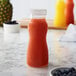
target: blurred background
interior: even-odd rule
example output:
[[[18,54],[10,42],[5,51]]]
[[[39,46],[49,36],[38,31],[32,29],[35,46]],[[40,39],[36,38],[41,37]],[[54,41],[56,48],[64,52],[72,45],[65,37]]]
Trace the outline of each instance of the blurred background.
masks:
[[[13,9],[13,19],[18,19],[19,20],[25,18],[30,18],[30,10],[34,8],[42,9],[41,8],[47,9],[47,19],[54,19],[55,12],[55,8],[56,0],[11,0],[11,4],[12,3],[14,8]],[[74,11],[75,19],[76,21],[76,0],[74,0],[74,5],[75,3]]]

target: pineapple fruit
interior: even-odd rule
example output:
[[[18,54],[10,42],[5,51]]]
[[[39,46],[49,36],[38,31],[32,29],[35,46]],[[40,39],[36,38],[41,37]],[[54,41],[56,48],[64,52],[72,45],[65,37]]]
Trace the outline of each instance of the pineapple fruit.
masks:
[[[3,23],[5,23],[11,20],[12,18],[12,5],[9,0],[0,0],[0,26],[3,26]]]

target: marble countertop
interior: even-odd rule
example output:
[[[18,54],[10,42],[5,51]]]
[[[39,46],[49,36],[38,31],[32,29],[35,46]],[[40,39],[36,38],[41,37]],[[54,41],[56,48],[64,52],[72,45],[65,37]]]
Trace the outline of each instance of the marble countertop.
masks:
[[[59,42],[58,40],[61,35],[64,34],[65,31],[63,30],[48,30],[47,37],[47,41],[49,52],[49,63],[48,67],[42,68],[32,68],[27,66],[26,63],[26,55],[29,38],[28,31],[27,29],[22,29],[21,28],[20,33],[8,34],[4,33],[2,28],[0,28],[0,76],[49,76],[49,74],[50,70],[56,67],[64,67],[62,66],[69,67],[76,67],[76,43],[72,42]]]

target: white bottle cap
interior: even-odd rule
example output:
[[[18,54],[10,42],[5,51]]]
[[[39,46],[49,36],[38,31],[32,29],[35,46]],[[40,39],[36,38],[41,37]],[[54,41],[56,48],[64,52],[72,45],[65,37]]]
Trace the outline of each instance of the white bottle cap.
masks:
[[[31,10],[32,14],[32,18],[44,18],[47,14],[47,10],[45,9],[33,9]]]

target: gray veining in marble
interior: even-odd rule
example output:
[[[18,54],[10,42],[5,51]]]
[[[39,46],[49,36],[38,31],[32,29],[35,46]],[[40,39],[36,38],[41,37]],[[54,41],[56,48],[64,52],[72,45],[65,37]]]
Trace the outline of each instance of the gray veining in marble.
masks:
[[[76,67],[76,43],[74,42],[59,42],[58,40],[61,35],[64,34],[65,31],[61,30],[63,31],[57,30],[48,30],[47,39],[48,46],[49,52],[49,63],[48,67],[42,68],[32,68],[27,66],[26,63],[26,55],[29,38],[28,31],[27,29],[22,29],[21,28],[20,33],[8,34],[4,33],[2,28],[0,28],[0,76],[49,76],[49,71],[54,68],[57,67],[61,67],[65,66],[70,67]]]

